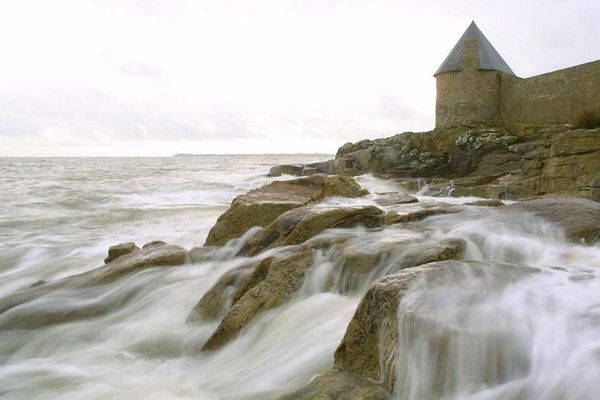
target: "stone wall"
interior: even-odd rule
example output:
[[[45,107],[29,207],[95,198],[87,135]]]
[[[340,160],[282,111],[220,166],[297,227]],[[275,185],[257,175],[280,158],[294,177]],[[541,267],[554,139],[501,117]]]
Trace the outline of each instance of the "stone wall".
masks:
[[[516,127],[527,125],[574,124],[578,115],[584,111],[590,110],[600,112],[600,60],[545,74],[524,79],[502,74],[501,79],[501,120],[511,127]]]
[[[500,100],[500,72],[491,71],[464,70],[466,71],[452,72],[441,74],[437,80],[436,127],[443,127],[462,126],[473,124],[482,124],[497,121],[499,117]]]
[[[437,75],[436,128],[442,128],[491,123],[502,123],[513,130],[518,130],[531,126],[543,126],[561,124],[575,124],[578,115],[584,111],[593,111],[600,112],[600,60],[524,79],[496,71],[477,70],[466,62],[469,56],[465,55],[465,67],[463,71],[448,72]]]
[[[477,70],[477,41],[467,40],[465,44],[465,50],[463,62],[464,69],[460,71],[442,73],[436,76],[437,93],[436,108],[436,127],[464,126],[466,124],[478,124],[497,121],[500,113],[500,72],[494,71],[485,71]]]

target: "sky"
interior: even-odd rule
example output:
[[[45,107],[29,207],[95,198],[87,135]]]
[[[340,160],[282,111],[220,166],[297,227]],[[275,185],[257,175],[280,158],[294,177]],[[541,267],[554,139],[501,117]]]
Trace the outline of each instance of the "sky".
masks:
[[[178,153],[240,154],[245,153],[334,153],[343,143],[389,136],[406,131],[427,131],[434,127],[435,81],[433,74],[472,20],[476,23],[519,77],[528,77],[600,58],[600,0],[345,0],[195,0],[96,0],[0,0],[0,156],[166,156]]]

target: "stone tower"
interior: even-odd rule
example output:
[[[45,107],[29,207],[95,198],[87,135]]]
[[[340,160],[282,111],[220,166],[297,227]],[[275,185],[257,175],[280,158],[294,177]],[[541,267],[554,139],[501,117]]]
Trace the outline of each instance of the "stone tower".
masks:
[[[511,69],[476,25],[472,22],[435,74],[437,89],[436,112],[436,128],[496,122],[500,120],[501,85],[504,75],[515,76]]]

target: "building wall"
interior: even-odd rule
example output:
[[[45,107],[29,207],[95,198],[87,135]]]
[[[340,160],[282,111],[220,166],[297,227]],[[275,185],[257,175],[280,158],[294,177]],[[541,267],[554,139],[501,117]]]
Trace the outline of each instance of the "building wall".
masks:
[[[574,124],[579,113],[589,110],[600,112],[600,60],[525,79],[502,74],[501,81],[501,120],[509,125],[534,125],[567,123]]]
[[[535,125],[574,123],[581,112],[589,110],[600,112],[600,60],[525,79],[520,78],[497,71],[479,71],[467,64],[465,56],[465,67],[463,71],[441,73],[437,77],[436,127],[447,127],[492,122],[500,122],[512,127]]]
[[[494,71],[481,71],[476,69],[477,64],[477,42],[466,40],[462,71],[440,73],[436,78],[437,93],[436,106],[436,127],[445,127],[484,123],[498,120],[500,113],[500,72]]]

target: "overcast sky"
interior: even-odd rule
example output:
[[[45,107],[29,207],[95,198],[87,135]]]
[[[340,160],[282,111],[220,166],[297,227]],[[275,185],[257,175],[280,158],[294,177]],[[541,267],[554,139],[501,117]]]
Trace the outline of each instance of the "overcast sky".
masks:
[[[600,58],[600,0],[500,0],[496,1],[412,0],[365,0],[355,1],[313,0],[231,1],[143,0],[65,1],[0,0],[0,156],[109,155],[169,155],[180,152],[203,153],[260,153],[333,152],[345,142],[392,135],[400,132],[429,130],[434,126],[435,80],[432,75],[473,18],[518,76],[526,77]]]

